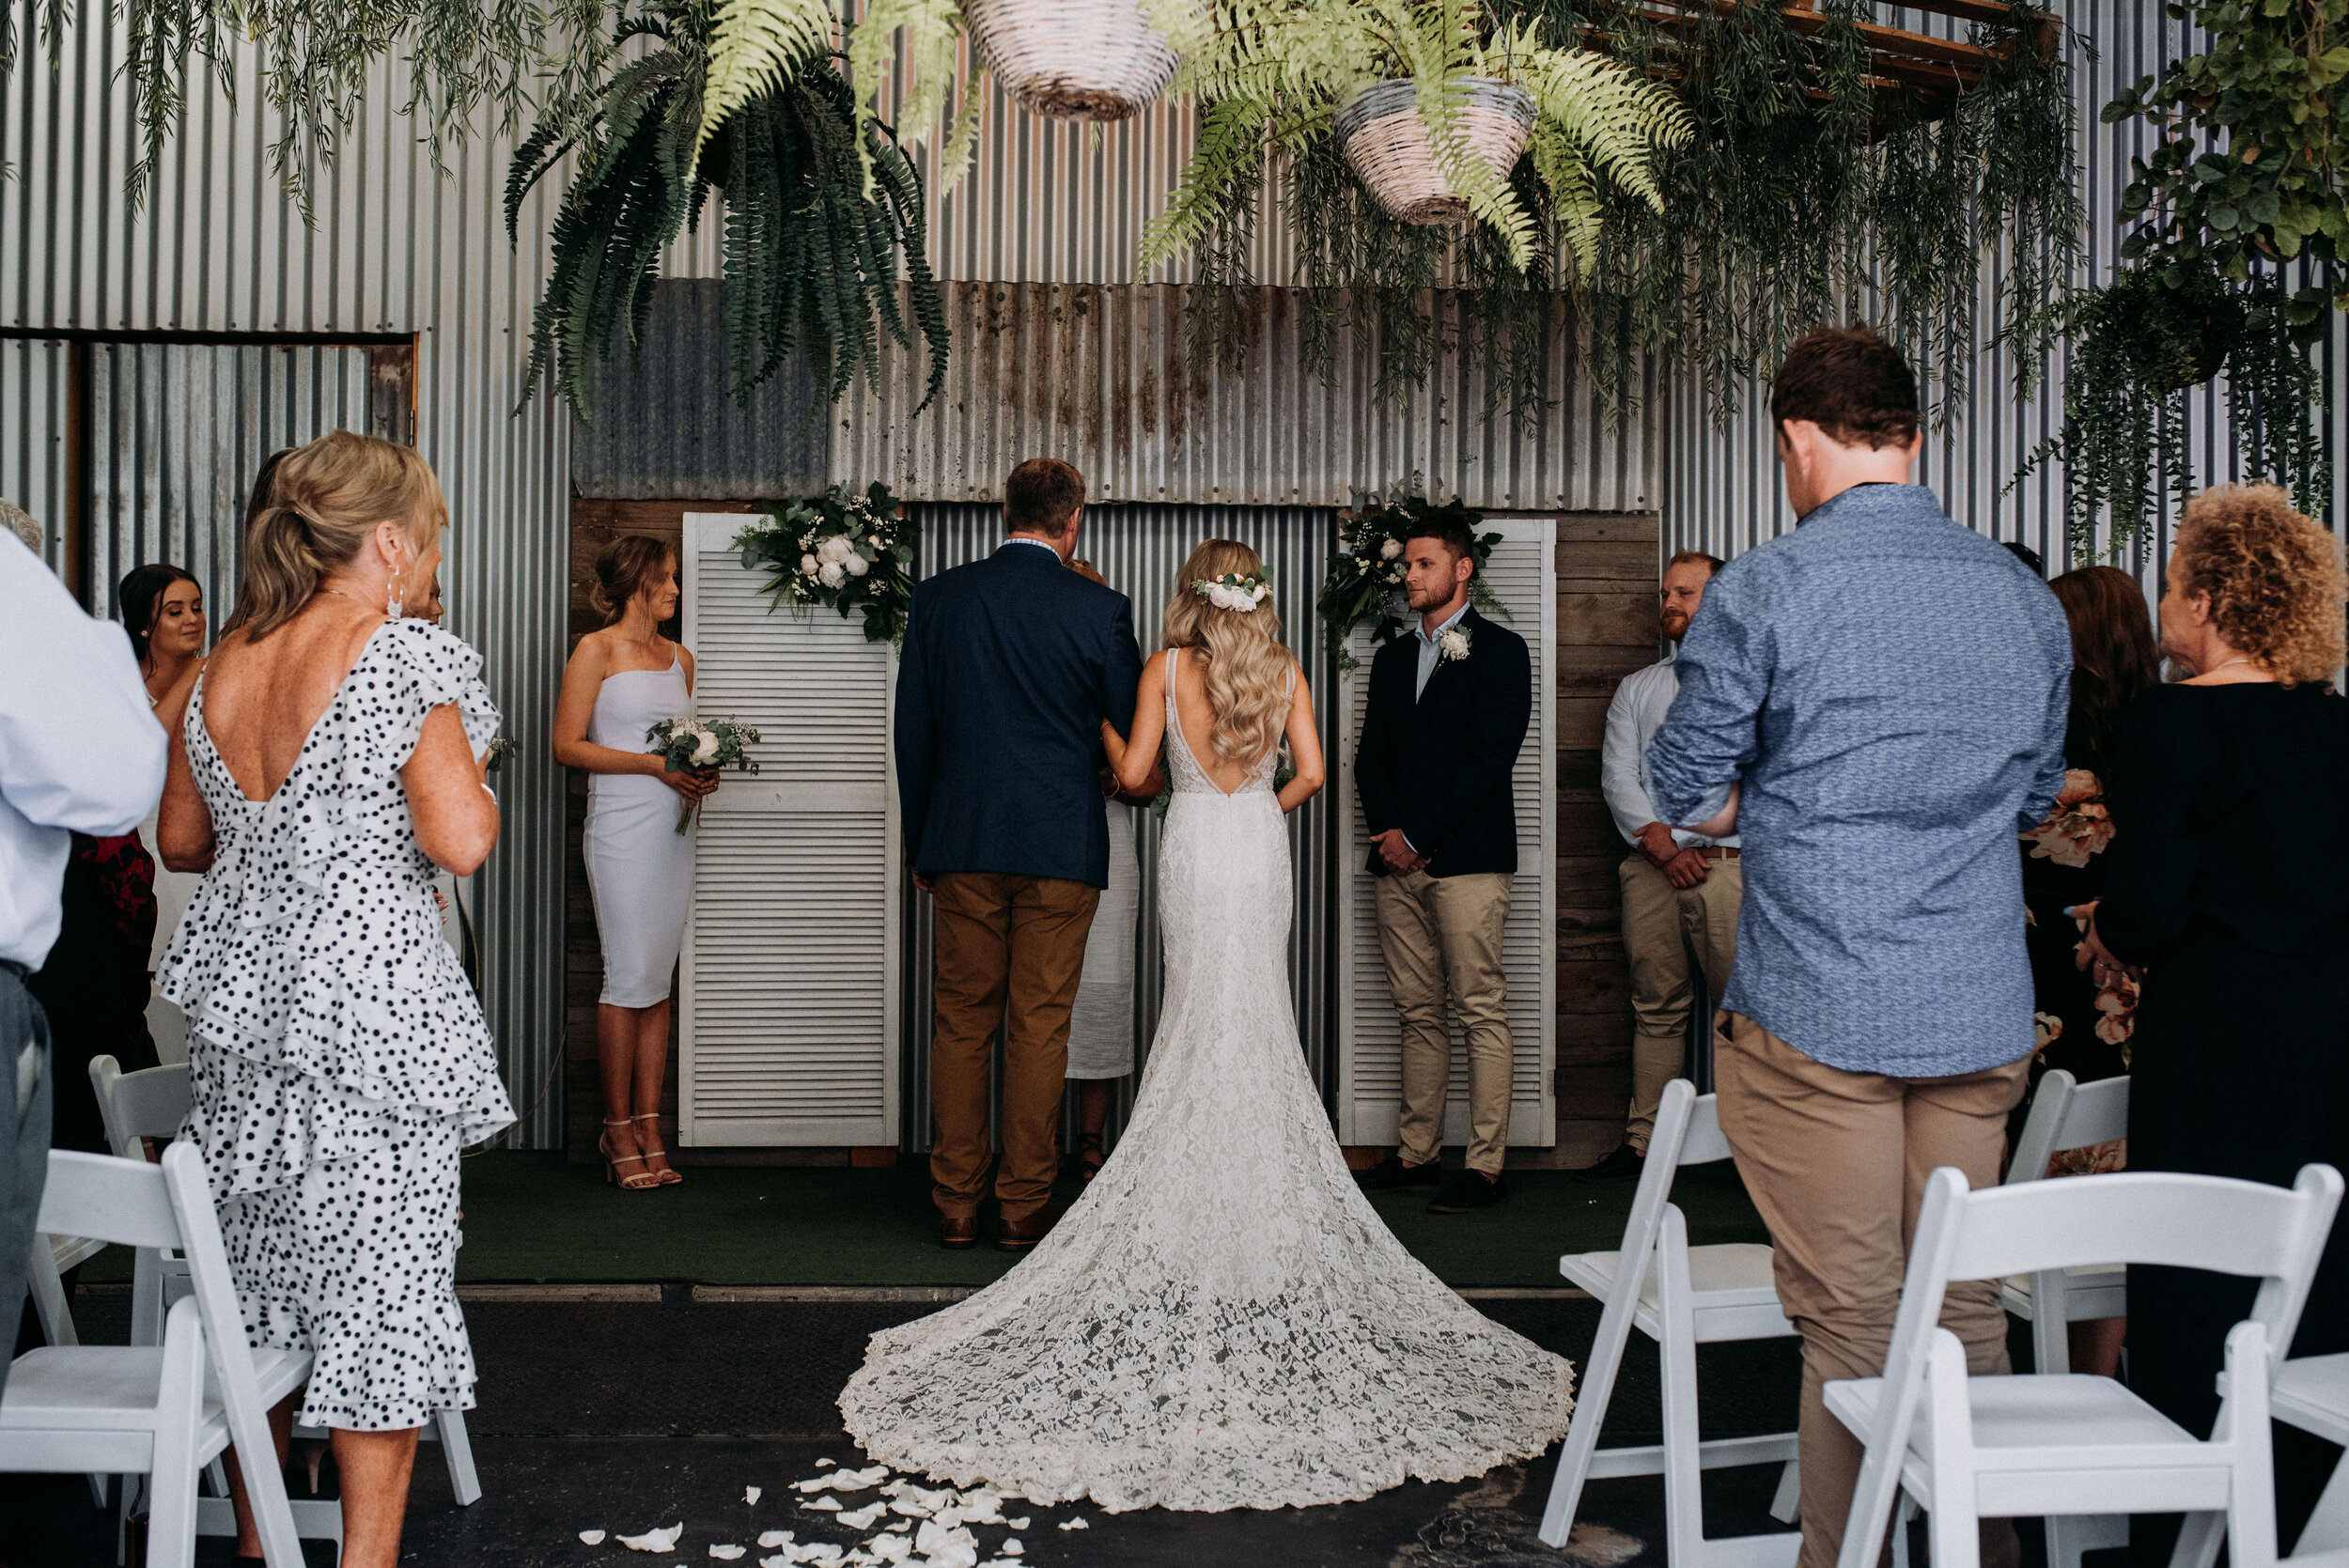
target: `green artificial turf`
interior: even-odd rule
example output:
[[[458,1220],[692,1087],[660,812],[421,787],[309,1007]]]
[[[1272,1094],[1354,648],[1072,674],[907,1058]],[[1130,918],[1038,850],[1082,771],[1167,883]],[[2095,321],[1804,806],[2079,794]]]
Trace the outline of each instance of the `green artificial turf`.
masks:
[[[989,1247],[952,1253],[937,1246],[926,1161],[915,1156],[894,1168],[691,1167],[682,1185],[648,1192],[622,1192],[603,1183],[599,1167],[568,1164],[559,1152],[481,1155],[464,1161],[464,1241],[457,1265],[460,1282],[689,1282],[711,1284],[880,1285],[979,1284],[994,1280],[1017,1260]],[[1373,1200],[1400,1239],[1439,1276],[1456,1287],[1555,1287],[1559,1254],[1615,1247],[1634,1194],[1635,1182],[1581,1183],[1566,1172],[1511,1172],[1511,1196],[1493,1209],[1469,1215],[1431,1216],[1425,1191],[1389,1192]],[[1694,1244],[1768,1239],[1732,1168],[1725,1162],[1682,1172],[1673,1190]]]

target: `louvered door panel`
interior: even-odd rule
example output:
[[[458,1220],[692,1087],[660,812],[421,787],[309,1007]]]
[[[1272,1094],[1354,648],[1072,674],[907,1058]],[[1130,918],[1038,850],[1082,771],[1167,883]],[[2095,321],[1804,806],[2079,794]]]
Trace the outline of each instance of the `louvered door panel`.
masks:
[[[1554,1068],[1555,1053],[1556,767],[1554,522],[1548,519],[1493,520],[1488,527],[1503,535],[1486,567],[1486,582],[1509,612],[1508,627],[1527,641],[1532,664],[1533,714],[1514,778],[1519,857],[1503,943],[1516,1052],[1509,1142],[1546,1147],[1555,1142]],[[1345,837],[1338,911],[1339,1131],[1344,1143],[1374,1145],[1395,1141],[1401,1093],[1400,1035],[1378,942],[1374,879],[1365,868],[1370,846],[1357,800],[1353,768],[1375,646],[1363,629],[1350,643],[1361,668],[1341,677],[1339,706],[1347,726],[1337,754],[1340,821]],[[1455,1015],[1451,1093],[1443,1141],[1456,1145],[1469,1140],[1467,1059]]]
[[[693,1145],[893,1145],[897,1140],[898,870],[896,812],[889,779],[889,727],[894,667],[887,645],[865,643],[859,624],[827,613],[808,622],[769,608],[763,571],[744,571],[729,542],[745,520],[739,515],[690,514],[685,518],[684,634],[696,658],[696,711],[742,721],[760,729],[757,775],[730,775],[704,807],[680,984],[680,1141]]]

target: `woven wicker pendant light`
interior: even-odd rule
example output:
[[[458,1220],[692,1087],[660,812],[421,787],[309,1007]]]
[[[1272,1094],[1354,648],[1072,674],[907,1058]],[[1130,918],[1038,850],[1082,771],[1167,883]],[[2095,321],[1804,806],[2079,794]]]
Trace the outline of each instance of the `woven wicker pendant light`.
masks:
[[[1388,212],[1400,221],[1426,225],[1462,224],[1472,217],[1468,202],[1454,191],[1435,159],[1427,125],[1418,112],[1415,83],[1407,79],[1381,82],[1358,95],[1337,116],[1335,130],[1346,163]],[[1522,88],[1492,79],[1470,77],[1451,85],[1464,99],[1455,110],[1455,124],[1471,153],[1505,180],[1526,146],[1537,115],[1532,99]]]
[[[964,15],[992,72],[1015,101],[1032,113],[1057,118],[1103,121],[1126,119],[1157,99],[1171,84],[1181,58],[1164,36],[1151,28],[1135,0],[964,0]]]

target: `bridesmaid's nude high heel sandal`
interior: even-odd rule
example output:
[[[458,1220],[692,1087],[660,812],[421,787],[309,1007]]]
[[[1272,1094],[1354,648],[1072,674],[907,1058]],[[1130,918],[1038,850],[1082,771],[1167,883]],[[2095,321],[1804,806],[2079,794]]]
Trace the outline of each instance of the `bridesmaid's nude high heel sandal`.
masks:
[[[648,1171],[622,1174],[618,1167],[630,1163],[645,1163],[645,1155],[614,1156],[608,1146],[611,1135],[608,1130],[599,1135],[598,1146],[606,1165],[607,1180],[623,1190],[646,1190],[662,1185],[658,1176]],[[632,1119],[605,1120],[602,1125],[606,1129],[630,1126]]]
[[[667,1165],[665,1148],[652,1150],[646,1157],[648,1161],[657,1157],[664,1162],[659,1167],[646,1166],[655,1180],[658,1186],[679,1185],[683,1180],[682,1174]],[[656,1134],[659,1129],[659,1118],[656,1112],[641,1114],[630,1118],[631,1122],[654,1121]]]

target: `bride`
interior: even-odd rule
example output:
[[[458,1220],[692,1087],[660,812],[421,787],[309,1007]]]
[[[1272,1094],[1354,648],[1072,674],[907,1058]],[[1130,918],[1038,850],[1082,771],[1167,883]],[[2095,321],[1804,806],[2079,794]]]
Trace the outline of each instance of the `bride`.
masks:
[[[1361,1498],[1407,1480],[1454,1481],[1542,1452],[1566,1427],[1570,1366],[1470,1309],[1403,1249],[1351,1181],[1302,1056],[1285,968],[1293,892],[1284,816],[1321,787],[1323,764],[1308,688],[1281,636],[1259,556],[1242,543],[1211,539],[1193,551],[1165,613],[1165,648],[1143,671],[1130,747],[1104,730],[1122,784],[1139,785],[1163,744],[1174,793],[1158,862],[1166,976],[1164,1008],[1129,1127],[1085,1193],[1030,1256],[996,1284],[932,1316],[873,1335],[867,1358],[839,1397],[848,1430],[873,1458],[967,1486],[978,1481],[1044,1503],[1089,1497],[1108,1510],[1308,1506]],[[1283,733],[1298,772],[1276,795],[1274,773]]]

